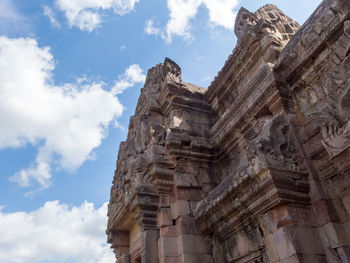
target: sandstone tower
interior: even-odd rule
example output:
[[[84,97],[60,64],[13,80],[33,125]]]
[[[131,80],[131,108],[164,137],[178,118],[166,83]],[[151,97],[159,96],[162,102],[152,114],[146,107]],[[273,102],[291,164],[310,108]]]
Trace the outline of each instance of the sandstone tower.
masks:
[[[182,81],[180,67],[170,59],[150,69],[134,115],[130,120],[128,139],[121,143],[111,192],[108,215],[108,240],[115,252],[118,263],[235,263],[280,262],[287,263],[350,262],[350,0],[324,0],[302,27],[281,12],[276,6],[267,5],[252,13],[243,8],[238,13],[235,29],[237,45],[207,90]]]

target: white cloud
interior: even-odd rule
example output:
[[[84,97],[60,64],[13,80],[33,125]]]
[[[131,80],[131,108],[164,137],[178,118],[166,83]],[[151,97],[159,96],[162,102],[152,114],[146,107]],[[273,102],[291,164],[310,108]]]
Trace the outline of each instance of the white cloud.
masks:
[[[146,33],[152,35],[157,35],[163,38],[168,43],[172,42],[174,36],[179,36],[181,37],[190,42],[193,38],[191,34],[191,20],[195,18],[199,7],[203,5],[209,10],[209,22],[214,26],[220,26],[233,31],[236,13],[234,10],[239,4],[238,0],[167,0],[167,5],[170,12],[168,21],[164,29],[153,27],[153,20],[146,21],[145,30]]]
[[[102,21],[100,11],[105,10],[112,9],[116,14],[120,15],[124,15],[130,12],[134,9],[135,4],[139,2],[139,0],[56,0],[56,4],[60,10],[64,12],[67,19],[70,27],[76,26],[82,30],[90,32],[94,30]]]
[[[154,22],[153,20],[149,20],[147,21],[146,22],[145,27],[144,29],[147,34],[152,35],[160,35],[162,33],[161,28],[156,27],[154,26]]]
[[[134,64],[130,66],[125,70],[125,73],[120,76],[119,77],[118,81],[115,82],[114,86],[111,91],[112,93],[116,95],[120,94],[126,89],[133,86],[137,83],[142,83],[145,81],[146,77],[142,72],[143,72],[139,65],[135,64]]]
[[[216,26],[221,26],[230,30],[233,30],[236,17],[236,13],[233,10],[238,6],[239,2],[238,0],[204,0],[204,4],[205,4],[209,11],[210,22],[211,22]]]
[[[202,0],[167,0],[167,5],[170,12],[170,18],[166,26],[166,38],[167,42],[172,42],[172,35],[176,35],[184,37],[186,40],[190,40],[191,36],[189,32],[190,30],[190,19],[193,19],[197,13],[198,8],[202,4]]]
[[[11,0],[0,0],[0,18],[5,19],[18,19],[20,18],[20,14],[17,11]]]
[[[52,165],[60,169],[73,170],[77,168],[85,161],[94,157],[93,149],[99,146],[103,138],[107,135],[108,127],[122,114],[123,106],[115,95],[121,93],[125,88],[125,82],[129,88],[136,83],[142,82],[145,77],[138,65],[133,65],[126,69],[125,73],[121,75],[112,92],[105,89],[106,84],[102,81],[92,82],[82,78],[73,83],[64,84],[60,86],[54,85],[52,78],[52,72],[55,66],[53,58],[48,47],[41,48],[34,39],[10,39],[6,37],[0,37],[0,122],[2,126],[0,130],[0,149],[20,147],[30,144],[38,147],[38,154],[34,163],[27,168],[16,173],[11,179],[21,186],[30,186],[37,181],[44,189],[50,185]]]
[[[107,202],[102,207],[95,209],[93,203],[85,202],[80,206],[74,207],[70,207],[57,201],[46,202],[46,203],[36,211],[28,212],[4,213],[0,208],[0,262],[15,263],[31,263],[43,261],[62,262],[67,261],[71,262],[98,263],[114,263],[115,259],[112,251],[106,243],[106,236],[104,232],[106,227]]]
[[[44,15],[46,15],[49,19],[50,22],[52,26],[57,28],[61,28],[61,25],[56,18],[54,13],[52,9],[50,7],[46,6],[43,7],[44,11]]]
[[[29,187],[31,184],[32,180],[34,180],[38,182],[41,186],[45,188],[49,187],[51,177],[50,166],[47,162],[43,162],[39,160],[36,164],[26,169],[23,169],[10,178],[12,182],[13,181],[16,182],[22,187]]]
[[[20,14],[12,0],[0,0],[0,35],[14,35],[19,33],[23,34],[28,32],[31,24],[24,16]]]

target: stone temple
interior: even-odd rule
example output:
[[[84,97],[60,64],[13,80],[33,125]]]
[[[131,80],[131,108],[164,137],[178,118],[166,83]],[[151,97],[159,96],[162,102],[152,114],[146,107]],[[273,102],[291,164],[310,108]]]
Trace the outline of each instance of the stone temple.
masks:
[[[324,0],[302,27],[273,5],[266,5],[253,13],[243,8],[238,12],[235,29],[237,45],[210,86],[206,89],[182,81],[180,67],[170,59],[150,69],[134,115],[130,120],[128,138],[121,143],[109,202],[107,234],[118,263],[235,263],[280,262],[287,263],[350,262],[350,0]]]

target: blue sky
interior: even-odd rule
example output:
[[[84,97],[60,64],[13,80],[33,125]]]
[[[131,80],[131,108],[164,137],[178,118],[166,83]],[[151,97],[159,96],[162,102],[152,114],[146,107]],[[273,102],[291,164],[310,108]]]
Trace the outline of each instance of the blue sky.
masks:
[[[281,10],[301,24],[306,20],[321,1],[317,0],[269,0],[151,0],[0,0],[0,131],[0,246],[0,262],[113,262],[113,256],[105,242],[106,206],[116,161],[119,143],[126,138],[129,118],[134,112],[139,94],[148,68],[162,62],[167,55],[182,67],[183,80],[204,87],[208,86],[222,66],[234,47],[236,40],[233,31],[235,14],[242,5],[252,12],[267,3],[276,4]]]

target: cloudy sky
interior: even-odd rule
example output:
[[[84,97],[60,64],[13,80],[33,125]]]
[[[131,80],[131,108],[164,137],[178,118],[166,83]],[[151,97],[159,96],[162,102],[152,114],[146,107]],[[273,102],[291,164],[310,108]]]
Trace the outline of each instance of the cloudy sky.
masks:
[[[148,69],[160,62],[167,56],[176,61],[182,68],[184,81],[207,87],[233,49],[236,41],[233,31],[236,12],[242,6],[254,11],[266,3],[276,4],[287,14],[302,24],[318,5],[320,0],[128,0],[0,0],[0,230],[0,262],[8,263],[35,262],[59,262],[114,263],[114,255],[105,242],[106,209],[119,143],[126,138],[129,119],[133,112]]]

